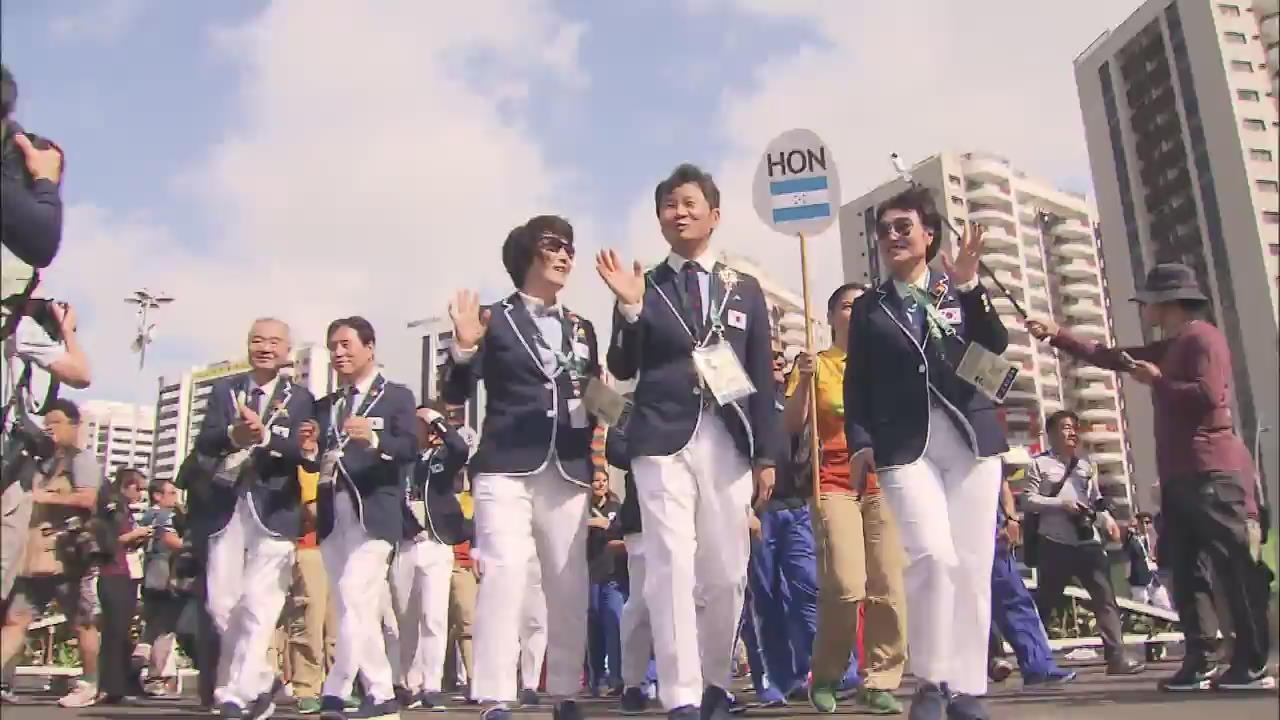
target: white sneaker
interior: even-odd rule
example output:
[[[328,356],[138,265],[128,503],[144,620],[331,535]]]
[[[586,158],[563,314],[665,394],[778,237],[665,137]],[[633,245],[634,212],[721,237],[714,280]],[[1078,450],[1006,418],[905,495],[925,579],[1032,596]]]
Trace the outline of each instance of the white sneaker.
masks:
[[[88,707],[96,704],[99,698],[99,692],[97,686],[84,680],[77,680],[70,693],[58,700],[60,706],[68,708],[79,708]]]

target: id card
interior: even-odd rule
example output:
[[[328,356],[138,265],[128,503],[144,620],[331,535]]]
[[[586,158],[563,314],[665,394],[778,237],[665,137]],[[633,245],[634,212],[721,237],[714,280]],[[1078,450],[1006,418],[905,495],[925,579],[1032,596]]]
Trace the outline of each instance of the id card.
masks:
[[[1001,403],[1011,388],[1018,373],[1018,367],[1006,360],[1001,356],[993,353],[975,343],[969,343],[957,369],[958,376],[975,387],[990,399]]]
[[[756,390],[730,345],[724,341],[715,344],[696,348],[693,352],[692,358],[700,379],[722,406],[752,394]]]
[[[409,502],[409,508],[412,515],[420,527],[427,527],[425,501],[414,500]]]
[[[626,406],[627,402],[626,398],[615,390],[597,378],[593,377],[588,381],[584,397],[584,403],[588,412],[612,426],[617,425]]]
[[[337,472],[339,459],[343,452],[339,450],[330,450],[325,452],[321,460],[319,476],[318,480],[319,484],[331,484],[335,481]]]

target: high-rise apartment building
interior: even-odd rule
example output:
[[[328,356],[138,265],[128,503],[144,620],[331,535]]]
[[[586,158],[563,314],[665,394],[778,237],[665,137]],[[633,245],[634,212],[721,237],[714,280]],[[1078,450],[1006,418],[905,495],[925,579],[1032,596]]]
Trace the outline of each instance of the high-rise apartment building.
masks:
[[[155,432],[155,408],[125,403],[94,400],[89,400],[80,405],[82,434],[82,450],[93,453],[100,462],[108,478],[112,477],[117,469],[124,467],[140,468],[145,472],[151,467]]]
[[[1274,59],[1268,59],[1259,15],[1247,0],[1148,0],[1116,28],[1101,35],[1074,62],[1110,282],[1117,299],[1127,299],[1155,263],[1175,261],[1191,266],[1211,300],[1210,319],[1224,331],[1232,353],[1238,431],[1262,458],[1261,466],[1274,493],[1278,474],[1276,433],[1262,434],[1280,423],[1280,367],[1277,363],[1277,303],[1280,296],[1280,159]],[[1144,388],[1129,403],[1135,444],[1142,438],[1138,459],[1150,458],[1151,412]],[[1117,305],[1117,334],[1124,343],[1152,340],[1151,329],[1142,327],[1134,307]],[[1268,24],[1274,44],[1274,2]]]
[[[1096,212],[1082,195],[1058,189],[1019,170],[1001,157],[977,153],[939,153],[919,163],[911,170],[913,181],[931,190],[940,211],[959,232],[971,221],[984,225],[986,242],[983,260],[1013,299],[1004,296],[992,279],[983,277],[1011,339],[1004,357],[1021,366],[1019,375],[1000,409],[1011,445],[1035,452],[1044,447],[1043,429],[1048,415],[1065,408],[1074,410],[1082,419],[1084,449],[1099,468],[1104,490],[1120,506],[1129,507],[1133,496],[1131,447],[1119,382],[1112,373],[1077,364],[1030,337],[1014,307],[1014,301],[1033,316],[1051,318],[1096,341],[1113,339],[1111,297],[1095,231]],[[840,220],[845,279],[877,285],[886,278],[876,244],[875,206],[909,187],[904,179],[893,179],[841,207]],[[954,252],[954,236],[945,231],[944,252]]]
[[[200,367],[195,367],[176,378],[161,377],[156,411],[156,436],[151,477],[172,479],[192,448],[205,414],[209,396],[216,382],[246,374],[251,370],[246,359],[219,362]],[[308,344],[295,349],[292,354],[294,381],[308,388],[317,399],[334,390],[335,382],[329,363],[329,353],[324,346]]]

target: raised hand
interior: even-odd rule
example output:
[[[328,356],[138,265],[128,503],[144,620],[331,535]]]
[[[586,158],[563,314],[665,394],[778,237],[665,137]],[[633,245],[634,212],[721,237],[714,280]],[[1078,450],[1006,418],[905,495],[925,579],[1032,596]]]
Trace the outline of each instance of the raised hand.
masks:
[[[239,415],[231,430],[231,438],[236,445],[241,448],[248,447],[262,441],[265,435],[265,429],[258,414],[246,405],[240,404],[238,410]]]
[[[948,258],[945,253],[940,256],[946,273],[955,285],[964,285],[977,277],[981,257],[984,244],[984,227],[976,222],[970,222],[954,260]]]
[[[460,349],[469,350],[477,346],[486,334],[491,312],[487,309],[481,311],[478,294],[471,291],[464,290],[458,292],[454,300],[449,306],[449,312],[454,328],[454,337]]]
[[[645,290],[645,281],[643,268],[637,260],[629,270],[614,250],[603,250],[598,253],[596,259],[598,273],[620,302],[625,305],[634,305],[642,302]]]
[[[1057,334],[1058,330],[1057,326],[1052,321],[1046,320],[1028,320],[1025,325],[1028,332],[1031,336],[1038,340],[1045,340],[1053,337]]]

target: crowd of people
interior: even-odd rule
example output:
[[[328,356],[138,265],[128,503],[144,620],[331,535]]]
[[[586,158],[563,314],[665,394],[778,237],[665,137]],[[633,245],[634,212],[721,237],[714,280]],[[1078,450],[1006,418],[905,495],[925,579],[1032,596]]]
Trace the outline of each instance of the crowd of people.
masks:
[[[1015,495],[995,396],[956,370],[967,353],[1001,355],[1009,336],[979,276],[983,229],[974,224],[944,253],[943,222],[928,191],[913,186],[876,208],[877,240],[890,278],[878,287],[844,284],[827,301],[831,349],[787,363],[757,279],[717,262],[712,240],[720,219],[720,193],[710,174],[683,164],[654,188],[655,215],[671,253],[651,270],[605,249],[593,260],[616,302],[607,336],[559,299],[575,266],[574,229],[561,216],[539,215],[511,230],[500,255],[516,292],[486,307],[464,290],[448,306],[454,334],[441,397],[421,401],[379,369],[375,328],[361,316],[338,318],[324,331],[338,390],[318,400],[290,374],[291,329],[273,316],[253,320],[247,338],[248,373],[214,384],[194,446],[172,481],[125,467],[106,484],[93,454],[78,449],[79,409],[64,398],[40,404],[18,365],[35,366],[67,385],[90,383],[71,309],[52,304],[53,326],[14,306],[5,319],[4,663],[18,660],[35,613],[56,600],[77,640],[84,672],[60,704],[73,707],[178,693],[178,648],[196,664],[201,702],[225,718],[266,718],[291,694],[299,712],[331,720],[400,718],[400,710],[442,710],[456,690],[484,720],[506,720],[518,705],[549,703],[556,720],[582,718],[582,693],[615,696],[623,714],[641,714],[658,702],[672,720],[723,720],[745,708],[731,689],[739,644],[744,645],[758,703],[770,707],[801,701],[830,714],[843,703],[869,714],[903,714],[899,690],[908,671],[916,679],[908,708],[912,720],[985,719],[988,684],[1011,674],[1004,645],[1013,647],[1025,689],[1058,688],[1076,676],[1056,663],[1044,630],[1070,581],[1086,587],[1111,675],[1145,672],[1126,650],[1104,545],[1125,543],[1134,598],[1159,604],[1167,586],[1188,641],[1183,666],[1160,686],[1169,691],[1266,689],[1268,579],[1258,557],[1259,507],[1253,465],[1231,424],[1229,359],[1220,333],[1201,316],[1207,302],[1185,266],[1157,265],[1137,301],[1164,341],[1124,350],[1083,342],[1044,321],[1029,321],[1028,332],[1062,352],[1151,385],[1156,409],[1162,513],[1123,529],[1106,504],[1096,470],[1078,446],[1082,420],[1068,409],[1047,418],[1047,450],[1033,458]],[[38,203],[59,180],[46,151],[23,141],[24,191]],[[474,446],[461,434],[455,409],[468,404],[484,382],[485,419]],[[145,681],[132,660],[139,599],[147,656]],[[1040,579],[1033,597],[1017,569],[1017,546]],[[625,478],[621,502],[611,490],[610,467]],[[11,236],[6,184],[5,246]]]

